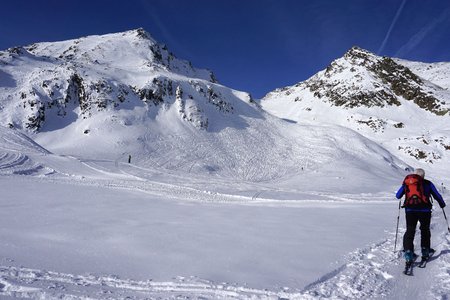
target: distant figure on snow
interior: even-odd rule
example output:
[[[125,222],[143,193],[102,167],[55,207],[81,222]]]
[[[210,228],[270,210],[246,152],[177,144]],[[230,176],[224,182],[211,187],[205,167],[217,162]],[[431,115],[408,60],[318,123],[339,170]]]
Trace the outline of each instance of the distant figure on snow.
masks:
[[[128,159],[128,163],[131,163],[131,155],[129,155]]]
[[[431,233],[430,230],[431,215],[432,203],[430,197],[432,196],[438,203],[441,208],[444,208],[446,205],[441,195],[431,181],[425,179],[425,172],[423,169],[417,168],[414,173],[406,176],[401,187],[396,194],[397,199],[401,199],[404,194],[405,196],[405,200],[403,206],[405,208],[406,224],[406,231],[403,238],[403,242],[404,256],[407,263],[412,263],[415,257],[414,250],[414,239],[417,223],[420,222],[421,238],[421,249],[422,259],[427,259],[434,250],[430,248]]]

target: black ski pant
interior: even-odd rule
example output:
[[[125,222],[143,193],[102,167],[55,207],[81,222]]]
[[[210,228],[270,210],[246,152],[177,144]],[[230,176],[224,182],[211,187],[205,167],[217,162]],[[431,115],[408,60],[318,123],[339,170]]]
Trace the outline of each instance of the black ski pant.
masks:
[[[405,251],[408,250],[414,251],[414,239],[417,223],[420,222],[421,238],[421,248],[430,248],[430,243],[431,235],[430,228],[431,216],[431,212],[406,212],[406,231],[403,238],[403,247]]]

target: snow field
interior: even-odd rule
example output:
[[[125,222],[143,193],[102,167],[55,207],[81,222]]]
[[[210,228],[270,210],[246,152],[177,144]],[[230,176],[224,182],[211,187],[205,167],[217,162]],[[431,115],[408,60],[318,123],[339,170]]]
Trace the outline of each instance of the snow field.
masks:
[[[102,237],[105,231],[112,235],[101,242],[109,246],[110,251],[134,256],[149,255],[156,260],[167,260],[170,264],[162,268],[157,268],[161,272],[178,264],[188,269],[191,261],[185,257],[200,257],[204,260],[210,260],[210,265],[218,265],[217,270],[221,270],[221,265],[226,265],[233,270],[252,273],[252,268],[245,268],[235,264],[235,259],[243,258],[243,262],[265,270],[264,265],[260,266],[257,259],[244,260],[248,253],[260,253],[263,257],[282,252],[270,260],[281,261],[284,253],[295,257],[304,235],[313,230],[323,236],[327,230],[317,228],[305,221],[304,230],[298,230],[295,226],[298,212],[304,211],[316,211],[316,204],[308,202],[304,205],[296,208],[291,202],[284,209],[282,203],[269,205],[247,203],[243,206],[230,203],[216,202],[186,202],[181,196],[165,204],[161,196],[137,193],[132,190],[121,191],[116,188],[110,191],[101,187],[77,186],[73,189],[67,184],[61,184],[61,191],[52,187],[56,183],[41,180],[36,183],[24,181],[23,191],[15,202],[19,207],[40,206],[34,209],[15,214],[15,219],[28,220],[19,229],[16,221],[10,230],[26,239],[30,239],[29,244],[37,243],[35,253],[42,251],[40,241],[48,241],[64,257],[71,256],[61,250],[73,252],[83,251],[76,246],[81,241],[85,241],[82,248],[99,260],[104,249],[95,239]],[[47,188],[51,191],[30,197],[35,200],[27,200],[26,193],[30,193],[37,185]],[[323,244],[325,250],[333,253],[331,245],[338,238],[330,237],[329,241],[316,241],[315,245]],[[347,224],[338,225],[342,218],[338,216],[336,220],[327,222],[326,226],[339,230]],[[181,249],[164,248],[169,240],[182,244]],[[338,209],[336,207],[323,209],[322,216],[325,221],[328,215]],[[97,218],[96,224],[87,236],[86,230],[90,227],[91,218]],[[266,275],[269,281],[272,275],[262,273],[257,276],[262,280]],[[309,247],[302,252],[312,253],[318,250]],[[280,235],[277,225],[284,228],[285,233]],[[287,246],[279,248],[272,240]],[[229,244],[230,249],[221,248]],[[54,263],[56,268],[57,263],[66,264],[62,261]],[[209,194],[204,194],[203,198],[208,198]],[[51,200],[51,195],[59,197]],[[147,240],[147,235],[155,237]],[[46,230],[33,230],[42,227]],[[95,203],[90,200],[99,198]],[[376,207],[384,204],[372,204]],[[147,252],[147,248],[156,250]],[[103,196],[96,195],[102,191]],[[130,272],[130,276],[138,273]],[[178,253],[182,248],[184,253]],[[139,272],[145,272],[145,267]],[[5,218],[8,213],[4,210]],[[4,230],[9,227],[5,225]]]
[[[15,199],[15,201],[1,200],[1,240],[0,295],[22,298],[69,299],[164,299],[186,297],[194,299],[391,299],[398,297],[413,297],[407,299],[439,299],[448,292],[448,276],[450,265],[447,259],[449,240],[445,233],[446,225],[439,210],[435,211],[432,226],[433,246],[438,250],[426,269],[415,269],[413,278],[402,276],[403,261],[393,251],[396,210],[396,201],[372,199],[371,195],[359,195],[352,200],[346,195],[334,195],[335,200],[325,200],[268,203],[255,201],[242,204],[231,202],[186,202],[183,198],[156,196],[129,188],[110,187],[99,180],[94,187],[84,186],[76,181],[70,184],[47,178],[3,177],[0,181],[1,188],[20,186],[20,193],[17,188],[4,193],[3,199]],[[404,231],[404,220],[402,215],[399,242]]]
[[[335,154],[338,159],[321,167],[313,165],[294,176],[286,176],[270,181],[245,181],[223,175],[211,177],[195,168],[169,168],[156,164],[150,167],[114,160],[55,155],[36,147],[26,139],[13,145],[4,144],[6,155],[1,155],[0,164],[3,170],[19,170],[24,158],[53,172],[33,172],[24,174],[5,171],[0,178],[2,192],[0,216],[1,262],[1,296],[31,298],[94,299],[191,298],[280,299],[352,299],[389,297],[400,294],[406,282],[401,273],[401,260],[392,253],[397,203],[392,196],[399,163],[382,148],[349,132],[342,137],[352,141]],[[324,130],[312,126],[308,135],[301,135],[311,143],[325,146],[320,151],[329,155],[333,143],[340,144],[330,127],[327,135],[330,145],[318,140]],[[447,291],[441,286],[427,287],[424,283],[423,288],[427,295],[441,296]],[[435,245],[438,251],[445,253],[444,239],[436,233]],[[449,266],[443,263],[436,274],[445,288],[446,280],[442,275]],[[368,164],[363,155],[365,149],[372,149],[373,160]],[[443,232],[442,224],[433,220],[433,232]],[[4,140],[13,140],[11,131],[4,131]],[[386,165],[391,167],[390,175],[383,178],[379,173],[386,175]],[[433,272],[433,260],[428,267],[424,272]],[[296,138],[294,132],[285,139]]]

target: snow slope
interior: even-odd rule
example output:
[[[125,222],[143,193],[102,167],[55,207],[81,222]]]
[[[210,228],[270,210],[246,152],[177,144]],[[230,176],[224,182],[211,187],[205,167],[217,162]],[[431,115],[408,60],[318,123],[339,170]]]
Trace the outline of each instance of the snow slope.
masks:
[[[48,174],[31,175],[3,174],[0,178],[0,186],[3,192],[0,202],[0,236],[2,243],[0,254],[0,295],[5,298],[84,299],[178,299],[377,299],[381,298],[440,299],[448,294],[448,276],[450,261],[447,256],[450,244],[441,212],[436,210],[432,225],[433,243],[437,253],[426,269],[417,269],[412,278],[402,275],[402,261],[393,250],[397,201],[393,201],[394,181],[388,191],[370,192],[363,186],[349,194],[325,184],[328,178],[319,175],[315,178],[321,190],[298,188],[292,183],[287,188],[274,182],[252,183],[223,179],[216,185],[201,177],[187,177],[182,173],[155,170],[115,161],[78,159],[29,150],[29,145],[25,142],[21,151],[43,165],[51,165],[55,171]],[[404,220],[402,215],[400,233],[404,232]],[[361,168],[357,175],[364,177],[366,172]]]
[[[446,90],[449,90],[450,86],[449,73],[450,75],[450,63],[448,62],[434,63],[430,63],[416,62],[398,59],[396,59],[397,62],[407,67],[422,78],[429,81],[434,84]]]

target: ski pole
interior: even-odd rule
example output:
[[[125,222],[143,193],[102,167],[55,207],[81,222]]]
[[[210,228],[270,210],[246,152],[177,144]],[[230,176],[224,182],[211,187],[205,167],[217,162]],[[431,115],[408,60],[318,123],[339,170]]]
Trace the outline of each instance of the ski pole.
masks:
[[[397,219],[396,234],[395,238],[394,253],[396,252],[397,237],[398,235],[399,220],[400,216],[401,202],[401,198],[399,202],[399,207]]]
[[[448,232],[450,233],[450,228],[446,214],[444,208],[442,208],[442,209],[444,216],[445,220],[446,220]]]

